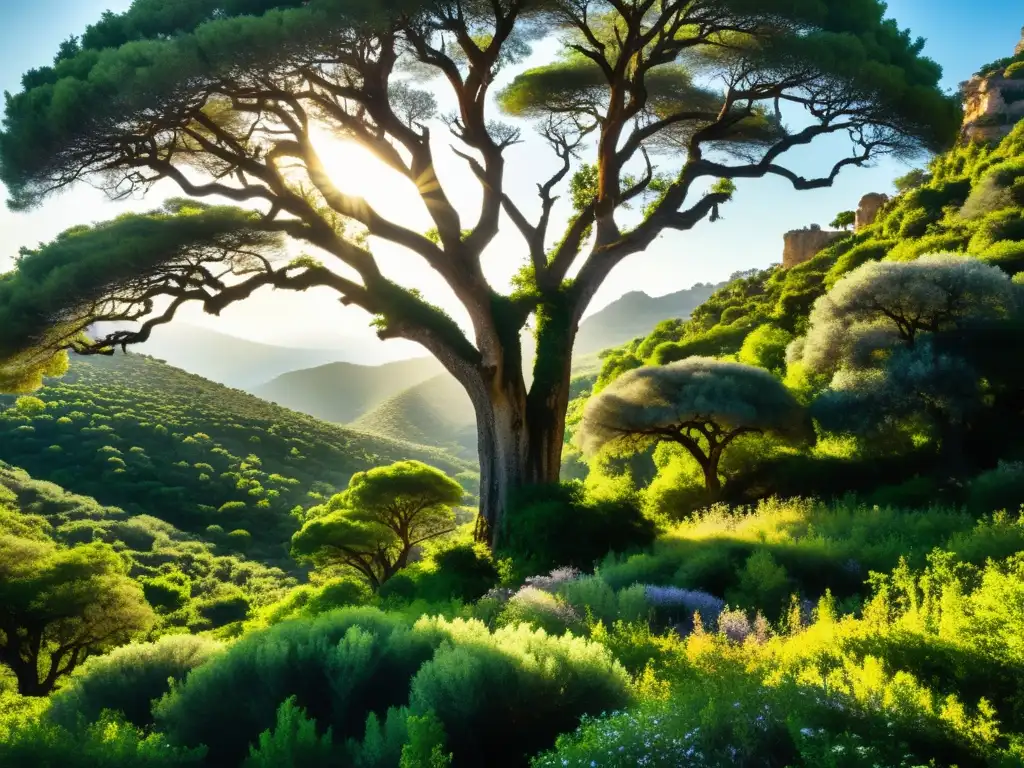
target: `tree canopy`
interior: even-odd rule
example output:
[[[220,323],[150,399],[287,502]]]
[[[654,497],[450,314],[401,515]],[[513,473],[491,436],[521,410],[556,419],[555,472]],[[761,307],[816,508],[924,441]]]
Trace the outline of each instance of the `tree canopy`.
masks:
[[[708,491],[719,491],[718,467],[723,453],[733,441],[745,434],[768,434],[795,441],[812,437],[813,430],[803,408],[776,377],[762,368],[699,357],[693,357],[672,364],[640,368],[627,372],[587,403],[578,437],[584,452],[594,454],[607,446],[618,444],[637,448],[655,442],[675,442],[687,450],[703,469]]]
[[[847,229],[855,224],[856,218],[856,212],[849,210],[838,212],[835,218],[830,224],[831,227],[838,229]]]
[[[376,589],[400,569],[407,566],[414,548],[427,541],[452,532],[455,527],[454,506],[461,501],[465,493],[461,485],[443,473],[418,461],[404,461],[354,474],[347,490],[333,497],[327,504],[312,508],[307,512],[307,521],[292,539],[292,555],[319,565],[342,565],[356,570]]]
[[[808,334],[791,347],[790,358],[815,373],[831,375],[841,368],[863,368],[875,365],[885,350],[900,346],[913,347],[921,336],[955,329],[969,322],[990,319],[1007,319],[1020,305],[1020,294],[1007,275],[998,268],[960,254],[931,254],[910,262],[869,262],[839,280],[829,293],[817,299],[810,314]]]
[[[0,141],[0,175],[15,210],[30,208],[55,191],[86,178],[118,199],[143,192],[165,179],[191,198],[217,196],[242,208],[184,206],[74,232],[27,255],[3,284],[12,292],[0,307],[30,306],[29,320],[12,326],[3,378],[25,389],[59,364],[61,351],[98,352],[145,340],[153,324],[168,321],[183,302],[196,301],[213,314],[264,286],[298,290],[323,285],[374,316],[379,335],[417,341],[438,357],[469,393],[477,414],[481,462],[481,503],[491,537],[500,535],[502,513],[515,487],[557,479],[569,385],[569,359],[576,327],[596,291],[614,268],[667,230],[686,230],[717,215],[736,191],[734,180],[778,175],[800,190],[830,186],[841,171],[887,155],[911,156],[952,142],[961,118],[957,100],[939,90],[940,67],[922,55],[923,43],[886,18],[881,0],[697,0],[606,4],[575,0],[373,4],[347,0],[202,0],[174,4],[136,0],[124,14],[109,14],[61,48],[53,64],[24,74],[21,91],[8,98]],[[362,146],[416,187],[434,227],[424,234],[384,215],[360,196],[341,191],[327,173],[313,137],[319,129]],[[368,237],[409,249],[439,274],[470,317],[468,334],[417,292],[382,274]],[[527,123],[534,124],[556,159],[539,177],[538,200],[514,199],[505,184],[505,166]],[[479,209],[468,218],[457,209],[435,173],[436,134],[446,128],[479,185]],[[503,296],[485,278],[481,257],[505,220],[522,236],[521,269],[512,292]],[[850,149],[809,178],[785,166],[791,152],[828,136],[848,140]],[[558,35],[562,52],[548,65],[518,72],[503,92],[491,93],[495,76],[522,61],[537,38]],[[71,287],[54,270],[76,247],[111,245],[103,266],[75,272]],[[326,266],[306,257],[282,266],[272,259],[282,234],[325,255]],[[529,389],[524,381],[519,333],[533,315],[538,348]],[[561,234],[555,228],[556,189],[567,182],[572,206]],[[128,321],[131,328],[84,339],[78,333],[103,320]],[[153,233],[144,252],[118,236],[141,228]],[[436,92],[455,100],[452,114],[440,114]],[[491,113],[492,94],[509,122]]]
[[[1005,273],[997,267],[963,255],[932,254],[910,262],[874,262],[863,265],[837,282],[830,292],[818,299],[811,311],[807,336],[790,345],[790,358],[831,383],[814,404],[814,413],[827,430],[861,435],[878,434],[914,424],[937,433],[938,442],[956,471],[960,469],[963,432],[972,416],[981,410],[983,393],[998,383],[1003,371],[984,357],[993,341],[1004,342],[1018,333],[1022,294]]]
[[[148,627],[154,619],[138,584],[127,577],[127,564],[108,544],[94,544],[62,549],[49,542],[2,534],[0,538],[0,662],[9,667],[16,677],[20,694],[38,696],[48,694],[61,678],[69,674],[91,655],[127,642],[133,634]]]

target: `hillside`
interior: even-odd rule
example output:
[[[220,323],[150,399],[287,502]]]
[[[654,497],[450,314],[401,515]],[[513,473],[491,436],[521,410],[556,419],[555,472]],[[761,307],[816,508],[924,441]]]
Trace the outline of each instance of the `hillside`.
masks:
[[[294,348],[261,343],[188,324],[175,322],[159,327],[148,341],[137,347],[135,351],[166,361],[172,365],[220,384],[250,390],[281,374],[337,361],[345,357],[342,350]]]
[[[623,345],[606,356],[600,375],[599,387],[626,370],[647,363],[667,363],[693,355],[735,355],[753,330],[770,324],[794,338],[804,332],[812,303],[846,274],[872,260],[908,261],[933,252],[965,253],[1014,275],[1024,270],[1024,123],[997,145],[969,144],[934,159],[925,183],[893,199],[882,209],[875,223],[819,252],[815,257],[788,270],[776,267],[728,283],[695,309],[689,322],[665,321],[645,337]]]
[[[930,253],[957,253],[996,267],[1018,284],[1024,282],[1024,122],[998,144],[968,144],[936,157],[921,177],[883,207],[875,222],[822,250],[810,260],[787,269],[778,266],[733,280],[696,309],[688,321],[665,320],[651,333],[606,353],[600,371],[569,407],[576,423],[591,392],[598,392],[626,372],[643,366],[662,365],[698,356],[737,361],[770,369],[808,405],[829,386],[828,380],[808,379],[800,366],[786,363],[808,332],[810,312],[816,301],[848,274],[870,262],[912,262]],[[781,451],[777,445],[753,445],[734,451],[734,465],[725,469],[728,500],[739,504],[770,496],[863,494],[881,504],[894,499],[915,504],[935,503],[946,494],[962,503],[963,487],[946,483],[948,469],[938,464],[935,439],[903,437],[889,445],[866,445],[830,435],[819,448],[807,452]],[[975,471],[993,470],[1000,461],[1021,459],[1016,432],[1022,418],[1019,394],[1024,371],[1020,356],[1006,350],[1019,348],[1019,327],[1010,322],[990,337],[972,337],[969,326],[946,342],[974,355],[980,366],[1000,378],[999,384],[987,377],[980,383],[988,399],[973,409],[970,429],[963,436],[963,464]],[[629,471],[633,480],[672,500],[679,515],[702,503],[703,493],[680,465],[670,469],[671,460],[648,453],[636,456]],[[566,467],[579,471],[576,451],[567,446]]]
[[[658,323],[668,318],[687,318],[694,309],[725,284],[698,283],[690,288],[658,297],[651,297],[642,292],[630,292],[585,319],[580,325],[574,348],[574,356],[583,356],[622,344],[634,338],[648,334]]]
[[[372,366],[341,362],[286,373],[250,391],[265,400],[332,422],[345,423],[354,421],[390,397],[440,374],[443,370],[439,362],[430,356]]]
[[[128,575],[148,588],[150,580],[172,572],[183,575],[183,599],[161,612],[158,628],[184,627],[192,631],[210,629],[245,615],[249,609],[272,603],[298,584],[297,580],[280,569],[268,567],[193,534],[186,533],[167,522],[148,515],[133,515],[117,507],[103,505],[94,498],[72,493],[56,484],[36,479],[23,470],[0,462],[0,533],[24,534],[26,527],[57,544],[70,547],[96,542],[114,545],[130,560]],[[159,605],[158,591],[150,588],[147,596]]]
[[[131,514],[148,514],[194,533],[272,561],[284,558],[283,544],[298,525],[290,513],[294,507],[308,506],[344,487],[352,473],[399,459],[419,458],[454,474],[471,466],[440,451],[346,429],[282,408],[141,355],[120,355],[110,358],[78,358],[64,379],[52,382],[29,399],[0,398],[0,460],[22,467],[38,478],[53,481],[74,492],[94,496],[102,503],[121,507]]]
[[[471,401],[465,391],[451,375],[441,374],[395,394],[351,424],[356,429],[394,439],[404,439],[427,445],[435,445],[450,451],[467,460],[475,460],[477,452],[474,414]]]

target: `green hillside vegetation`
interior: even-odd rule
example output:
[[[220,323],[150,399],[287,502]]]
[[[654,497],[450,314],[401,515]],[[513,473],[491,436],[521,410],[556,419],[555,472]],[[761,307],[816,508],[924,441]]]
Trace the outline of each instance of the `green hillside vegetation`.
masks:
[[[474,467],[440,451],[330,425],[208,381],[143,356],[119,354],[111,358],[76,358],[68,375],[24,399],[4,398],[5,408],[0,414],[0,459],[23,468],[35,476],[124,509],[130,515],[150,515],[232,551],[246,552],[256,559],[291,567],[285,545],[299,524],[291,512],[317,503],[344,488],[353,473],[396,460],[417,457],[454,474]]]
[[[606,307],[590,315],[581,323],[574,345],[574,357],[592,354],[648,333],[660,322],[667,318],[685,318],[721,285],[699,283],[689,288],[663,296],[651,297],[641,292],[630,292],[617,299]]]
[[[827,388],[828,378],[810,376],[793,358],[794,343],[808,332],[812,306],[844,277],[866,263],[905,263],[934,252],[962,253],[1021,281],[1024,268],[1024,128],[1023,124],[997,146],[969,144],[937,157],[906,191],[890,201],[873,225],[831,245],[807,262],[786,270],[776,267],[735,279],[695,310],[689,321],[667,320],[647,336],[603,353],[603,365],[570,407],[570,435],[564,464],[579,477],[581,465],[573,441],[586,402],[625,373],[645,365],[663,365],[694,357],[712,357],[762,367],[781,377],[806,404]],[[755,437],[740,441],[724,461],[723,472],[728,479],[724,498],[741,503],[774,494],[839,496],[849,491],[880,500],[891,499],[924,504],[942,496],[959,503],[965,500],[964,491],[943,482],[935,454],[936,442],[918,430],[886,445],[854,440],[850,435],[822,433],[817,447],[806,453]],[[953,352],[969,348],[979,367],[1003,379],[1003,386],[991,380],[988,406],[979,412],[965,437],[964,450],[974,473],[994,468],[998,460],[1022,458],[1015,426],[1020,424],[1019,383],[1024,380],[1024,364],[999,352],[1002,344],[1014,344],[1020,327],[1011,323],[1000,330],[962,328],[942,341]],[[684,514],[709,500],[699,489],[699,472],[676,447],[664,446],[632,458],[627,465],[606,456],[591,483],[626,472],[638,487],[647,489],[654,507]]]
[[[193,534],[187,533],[156,517],[131,513],[116,507],[102,505],[91,497],[71,493],[53,483],[32,478],[27,472],[0,462],[0,536],[52,543],[68,550],[98,546],[100,552],[115,551],[125,564],[125,574],[137,583],[156,616],[144,635],[152,639],[168,632],[185,631],[199,632],[242,620],[251,612],[282,599],[298,584],[297,580],[280,569],[267,566]]]
[[[442,447],[468,460],[476,458],[476,440],[475,417],[471,401],[465,391],[454,378],[445,373],[431,378],[390,397],[376,407],[353,422],[355,429],[389,438]]]
[[[694,311],[573,370],[570,325],[618,262],[671,229],[720,218],[740,179],[775,173],[812,190],[884,153],[938,152],[953,143],[960,116],[922,42],[887,19],[881,0],[717,0],[649,6],[424,5],[396,8],[328,0],[138,0],[63,44],[53,65],[27,73],[0,129],[0,174],[16,207],[26,208],[64,182],[100,172],[131,187],[191,165],[217,177],[183,189],[269,203],[270,213],[177,200],[154,212],[70,230],[22,256],[0,282],[0,384],[21,395],[0,400],[0,555],[0,767],[39,768],[1020,768],[1024,763],[1024,204],[1024,124],[997,147],[959,146],[896,182],[900,193],[874,223],[796,267],[739,274]],[[192,298],[214,313],[266,286],[302,291],[325,286],[373,314],[381,337],[419,339],[464,379],[486,427],[473,443],[472,411],[446,375],[395,392],[352,428],[316,420],[137,355],[75,359],[59,381],[67,351],[104,352],[147,334],[83,339],[86,323]],[[375,213],[366,199],[335,190],[313,149],[306,114],[375,150],[416,184],[438,227],[422,235]],[[503,196],[502,153],[521,139],[516,127],[486,120],[487,84],[556,24],[568,39],[565,57],[516,74],[497,99],[513,117],[535,117],[564,167],[540,192],[540,225]],[[478,224],[458,216],[431,169],[433,98],[413,87],[424,67],[441,66],[461,110],[448,122],[484,192]],[[479,351],[444,312],[379,273],[371,238],[417,248],[472,312]],[[489,294],[476,266],[503,213],[525,235],[527,264],[512,295]],[[853,154],[804,178],[782,165],[787,150],[834,131],[853,138]],[[627,176],[623,163],[636,152],[689,146],[679,175]],[[352,269],[333,271],[306,255],[281,266],[283,230],[341,258]],[[574,209],[567,234],[548,254],[547,216],[565,178]],[[524,390],[516,370],[521,349],[536,350],[535,389]],[[808,128],[785,132],[781,110],[805,105]],[[643,202],[645,211],[620,231],[614,209]],[[517,345],[516,335],[533,312],[536,347]],[[570,396],[561,475],[562,408]],[[723,76],[724,94],[696,85]],[[598,145],[595,165],[577,156]]]
[[[434,358],[417,358],[372,367],[347,363],[335,363],[286,373],[252,390],[258,397],[330,422],[347,423],[355,421],[390,397],[436,376],[444,370]],[[423,444],[434,444],[431,439]]]

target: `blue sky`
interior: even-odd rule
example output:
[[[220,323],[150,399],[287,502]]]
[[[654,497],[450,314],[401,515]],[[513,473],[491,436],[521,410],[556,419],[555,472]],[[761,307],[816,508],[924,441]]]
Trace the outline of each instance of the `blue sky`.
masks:
[[[891,190],[891,180],[907,170],[903,165],[884,161],[874,168],[845,171],[831,189],[797,193],[780,180],[741,181],[737,199],[723,211],[725,219],[713,225],[704,222],[691,232],[665,234],[647,252],[628,261],[616,271],[594,301],[595,310],[631,289],[658,296],[703,281],[719,281],[735,270],[766,266],[781,259],[783,232],[813,223],[826,225],[837,211],[853,208],[864,193]],[[1019,0],[891,0],[888,11],[902,26],[927,39],[926,54],[944,66],[944,87],[954,88],[982,63],[1011,54],[1024,24],[1024,9]],[[35,0],[0,3],[0,90],[18,90],[22,71],[49,62],[61,39],[79,33],[105,9],[121,11],[130,5],[130,0]],[[327,295],[293,296],[261,293],[247,306],[231,309],[215,322],[190,312],[188,321],[210,323],[221,330],[267,341],[295,338],[311,343],[340,343],[342,337],[369,335],[366,316],[354,309],[342,309]],[[110,204],[97,191],[85,188],[56,198],[27,215],[0,211],[0,269],[6,268],[19,246],[37,244],[73,224],[108,218],[125,210],[145,210],[156,205],[156,199]],[[385,269],[444,305],[450,303],[444,287],[434,275],[422,269],[410,255],[380,249]],[[551,161],[543,144],[530,140],[510,154],[510,187],[529,200],[537,173],[532,168]],[[518,268],[518,240],[508,232],[491,250],[487,260],[488,274],[500,285]],[[439,161],[439,175],[457,186],[465,177],[461,162],[449,155]],[[816,148],[799,159],[809,172],[835,160],[833,152]],[[397,204],[394,190],[379,189],[383,209]],[[385,357],[399,356],[409,351],[404,345],[389,343]],[[551,46],[543,46],[535,57],[538,62],[551,55]],[[473,197],[464,198],[472,213]]]

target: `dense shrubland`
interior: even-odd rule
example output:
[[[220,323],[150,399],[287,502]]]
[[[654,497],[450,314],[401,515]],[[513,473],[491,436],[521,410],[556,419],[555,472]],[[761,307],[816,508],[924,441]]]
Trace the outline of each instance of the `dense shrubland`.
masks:
[[[454,473],[473,468],[436,450],[390,441],[330,425],[221,386],[142,356],[74,360],[69,375],[25,398],[0,398],[0,459],[30,472],[37,479],[50,481],[136,515],[150,515],[228,551],[287,568],[294,565],[288,555],[288,540],[300,524],[291,512],[318,504],[346,487],[351,474],[398,459],[419,458]],[[83,520],[78,536],[90,540],[89,524]]]
[[[302,588],[250,621],[237,640],[174,636],[131,645],[85,663],[58,692],[33,709],[11,703],[1,726],[0,759],[11,765],[275,765],[317,766],[480,765],[679,765],[685,755],[701,764],[808,765],[1013,765],[1022,758],[1024,659],[1021,655],[1024,530],[1020,513],[999,512],[978,518],[964,511],[771,501],[751,510],[716,509],[671,528],[649,552],[607,557],[592,575],[566,567],[520,581],[513,577],[476,600],[360,596],[379,605],[341,608],[322,596],[343,582]]]

